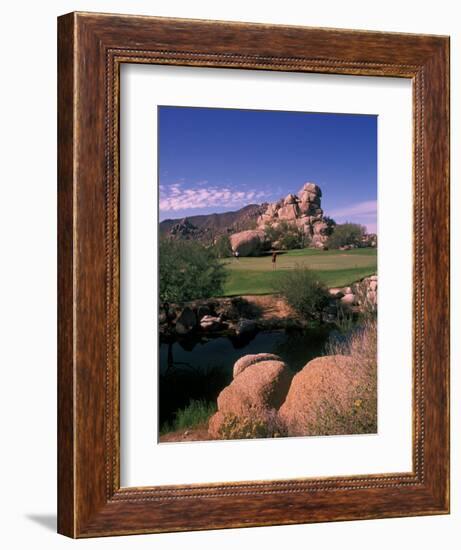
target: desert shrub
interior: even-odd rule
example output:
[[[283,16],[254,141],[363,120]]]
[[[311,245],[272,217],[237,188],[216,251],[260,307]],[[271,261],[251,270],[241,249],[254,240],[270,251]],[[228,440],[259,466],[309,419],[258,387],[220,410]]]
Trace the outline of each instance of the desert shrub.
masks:
[[[365,324],[351,331],[347,337],[333,338],[326,347],[326,355],[343,355],[350,358],[350,370],[356,384],[353,390],[349,389],[333,401],[325,401],[317,415],[315,426],[308,426],[309,432],[313,435],[323,435],[331,433],[340,434],[373,433],[377,432],[377,321],[366,321]]]
[[[189,404],[186,408],[177,411],[173,420],[171,423],[164,423],[160,430],[162,434],[173,431],[183,430],[200,426],[206,425],[209,419],[216,411],[216,404],[204,401],[205,400],[191,400]]]
[[[352,284],[352,289],[356,299],[355,305],[359,308],[355,310],[348,305],[344,305],[338,300],[334,323],[341,334],[350,334],[359,325],[363,325],[369,322],[376,322],[378,313],[377,303],[376,299],[371,296],[368,291],[368,286],[365,280]]]
[[[234,414],[226,414],[219,430],[220,438],[228,440],[233,439],[251,439],[262,438],[283,437],[287,435],[287,431],[283,423],[280,419],[276,410],[271,410],[243,416],[238,416]]]
[[[159,281],[160,301],[165,302],[180,302],[206,298],[223,293],[223,286],[226,276],[225,268],[210,248],[208,248],[196,241],[188,241],[161,239],[159,245]]]
[[[360,316],[363,321],[373,321],[377,319],[377,301],[372,299],[369,295],[367,291],[367,285],[363,282],[359,282],[354,285],[354,292],[357,298],[358,303],[360,306]]]
[[[233,256],[232,250],[229,237],[226,235],[222,235],[218,237],[214,245],[214,251],[217,257],[222,259]]]
[[[329,299],[329,295],[327,287],[319,281],[317,276],[314,271],[302,266],[298,266],[291,270],[287,271],[280,275],[274,284],[274,290],[283,296],[288,303],[304,320],[317,321],[321,320],[323,310],[327,306]]]
[[[347,222],[343,224],[338,224],[334,226],[331,234],[328,239],[328,247],[332,249],[337,249],[343,246],[349,245],[358,246],[362,243],[362,236],[366,233],[366,229],[364,226],[357,224]]]

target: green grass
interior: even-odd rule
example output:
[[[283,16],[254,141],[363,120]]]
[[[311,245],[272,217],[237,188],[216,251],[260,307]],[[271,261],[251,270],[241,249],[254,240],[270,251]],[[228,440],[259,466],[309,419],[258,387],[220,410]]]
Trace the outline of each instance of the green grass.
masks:
[[[336,287],[345,286],[364,277],[376,273],[377,267],[377,250],[369,248],[346,251],[333,250],[325,251],[308,249],[294,250],[281,254],[277,258],[277,269],[273,271],[270,255],[259,257],[222,260],[225,264],[228,275],[224,288],[224,296],[252,294],[269,294],[274,292],[274,287],[278,279],[284,272],[297,266],[303,266],[316,271],[320,281],[324,282],[329,287]]]
[[[207,402],[202,400],[191,400],[188,406],[184,409],[178,410],[175,414],[174,422],[163,424],[159,433],[162,435],[169,432],[184,430],[206,424],[211,416],[216,412],[216,404]]]

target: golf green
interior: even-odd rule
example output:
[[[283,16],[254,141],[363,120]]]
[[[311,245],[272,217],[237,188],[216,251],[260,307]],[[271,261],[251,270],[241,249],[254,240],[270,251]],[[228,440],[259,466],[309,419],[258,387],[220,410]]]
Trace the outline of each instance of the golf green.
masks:
[[[372,248],[366,248],[347,251],[332,250],[326,251],[307,249],[286,251],[278,254],[274,270],[271,254],[257,257],[250,257],[234,258],[223,260],[228,274],[224,289],[224,295],[267,294],[273,293],[276,289],[277,280],[288,270],[298,267],[307,267],[315,271],[320,279],[329,287],[345,286],[366,276],[376,273],[377,267],[377,250]]]

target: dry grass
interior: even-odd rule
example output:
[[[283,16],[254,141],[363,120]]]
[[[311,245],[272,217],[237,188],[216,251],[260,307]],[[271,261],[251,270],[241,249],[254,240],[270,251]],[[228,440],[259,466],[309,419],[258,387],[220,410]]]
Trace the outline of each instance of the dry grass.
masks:
[[[336,397],[336,403],[325,402],[319,424],[316,430],[319,434],[332,433],[354,434],[363,433],[376,433],[377,429],[377,325],[376,320],[367,320],[363,326],[352,332],[350,336],[343,341],[336,341],[330,344],[327,351],[329,355],[341,355],[350,358],[345,374],[345,380],[354,381],[349,388],[344,388]]]

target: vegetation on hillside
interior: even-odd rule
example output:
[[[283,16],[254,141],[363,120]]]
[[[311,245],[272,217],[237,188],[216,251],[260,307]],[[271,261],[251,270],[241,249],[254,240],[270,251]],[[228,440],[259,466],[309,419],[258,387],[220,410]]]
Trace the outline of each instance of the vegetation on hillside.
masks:
[[[212,249],[208,248],[196,241],[162,239],[159,244],[159,285],[160,301],[165,302],[180,302],[206,298],[223,294],[223,287],[226,277],[226,271],[224,266],[215,255]]]

